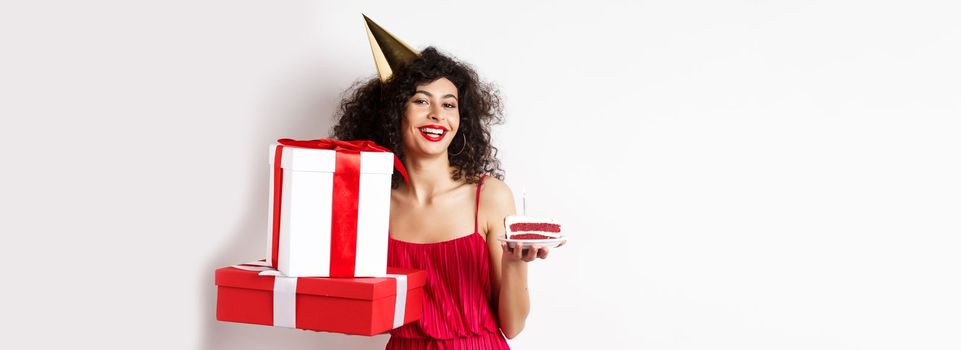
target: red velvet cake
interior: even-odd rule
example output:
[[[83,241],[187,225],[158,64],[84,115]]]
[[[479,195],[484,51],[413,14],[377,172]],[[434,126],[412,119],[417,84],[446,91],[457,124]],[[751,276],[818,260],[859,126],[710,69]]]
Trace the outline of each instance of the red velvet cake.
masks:
[[[505,221],[508,239],[523,239],[527,240],[548,239],[554,239],[562,236],[560,224],[551,219],[521,216],[508,216]]]

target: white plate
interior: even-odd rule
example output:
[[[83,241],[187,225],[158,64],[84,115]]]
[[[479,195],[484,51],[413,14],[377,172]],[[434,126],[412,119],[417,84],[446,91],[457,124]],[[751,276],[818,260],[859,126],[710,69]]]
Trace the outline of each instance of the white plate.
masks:
[[[564,241],[568,239],[563,236],[557,238],[549,239],[508,239],[502,236],[497,238],[499,241],[511,243],[519,243],[522,247],[534,245],[538,245],[551,248],[556,248]]]

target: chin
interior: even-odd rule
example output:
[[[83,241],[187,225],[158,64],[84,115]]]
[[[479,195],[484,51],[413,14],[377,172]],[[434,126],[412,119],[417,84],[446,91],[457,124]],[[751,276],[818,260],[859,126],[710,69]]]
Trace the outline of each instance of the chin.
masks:
[[[448,153],[448,148],[444,145],[430,145],[418,144],[405,151],[406,154],[411,155],[415,154],[420,155],[431,157],[436,156],[440,156],[444,155]]]
[[[448,149],[447,148],[435,147],[431,147],[423,150],[423,153],[427,155],[436,156],[446,155],[448,153]]]

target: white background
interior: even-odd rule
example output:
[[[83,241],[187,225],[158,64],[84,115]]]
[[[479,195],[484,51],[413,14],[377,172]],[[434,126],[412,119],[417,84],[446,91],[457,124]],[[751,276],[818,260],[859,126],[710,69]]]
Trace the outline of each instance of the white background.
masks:
[[[475,66],[483,78],[500,86],[508,121],[494,135],[516,196],[526,187],[528,213],[562,219],[572,242],[531,266],[532,312],[524,332],[510,344],[520,349],[961,349],[961,242],[961,20],[961,8],[953,1],[644,1],[631,4],[533,2],[336,4],[318,1],[28,1],[0,4],[0,118],[2,252],[6,261],[0,301],[3,348],[200,349],[380,349],[387,340],[216,322],[213,269],[262,257],[266,224],[267,144],[276,139],[326,137],[336,102],[354,80],[375,76],[361,11],[417,48],[433,45]]]

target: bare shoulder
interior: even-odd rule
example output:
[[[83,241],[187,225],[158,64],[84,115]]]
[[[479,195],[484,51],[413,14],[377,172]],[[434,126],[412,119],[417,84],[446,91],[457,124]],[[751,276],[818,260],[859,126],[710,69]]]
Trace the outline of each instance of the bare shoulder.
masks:
[[[506,216],[515,214],[516,210],[512,191],[508,185],[502,181],[492,177],[488,177],[484,181],[481,191],[481,200],[480,209],[482,217],[481,220],[485,223],[484,232],[490,233],[503,234],[503,221]],[[491,231],[493,228],[495,232]]]
[[[492,206],[499,207],[506,205],[513,205],[513,201],[514,199],[512,191],[508,185],[501,180],[492,177],[488,177],[484,181],[481,192],[483,204],[491,204]]]

